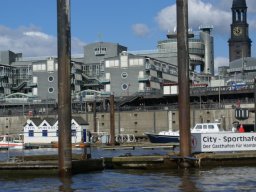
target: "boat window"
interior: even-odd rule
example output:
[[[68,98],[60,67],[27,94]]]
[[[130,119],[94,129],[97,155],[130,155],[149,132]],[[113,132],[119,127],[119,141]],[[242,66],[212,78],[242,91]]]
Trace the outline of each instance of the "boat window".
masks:
[[[218,124],[217,125],[220,131],[224,131],[224,129],[220,126],[222,125]]]
[[[6,141],[9,142],[13,142],[13,139],[15,138],[10,137],[6,137]]]
[[[202,129],[202,125],[197,125],[195,129]]]
[[[209,125],[208,128],[210,129],[214,129],[214,125]]]
[[[203,125],[203,129],[207,129],[207,125]]]
[[[0,141],[3,141],[4,139],[4,137],[0,137]]]

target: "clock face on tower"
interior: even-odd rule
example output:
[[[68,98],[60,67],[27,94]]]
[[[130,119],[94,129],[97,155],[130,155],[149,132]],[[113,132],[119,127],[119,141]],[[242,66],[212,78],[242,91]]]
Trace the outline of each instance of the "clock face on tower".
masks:
[[[233,30],[233,34],[236,36],[240,36],[242,33],[242,28],[240,27],[234,27]]]

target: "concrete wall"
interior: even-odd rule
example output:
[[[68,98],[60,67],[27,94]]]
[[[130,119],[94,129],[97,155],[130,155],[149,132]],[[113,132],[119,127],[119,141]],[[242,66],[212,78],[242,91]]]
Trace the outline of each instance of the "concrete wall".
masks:
[[[154,132],[158,133],[159,131],[172,129],[174,130],[178,130],[179,120],[178,115],[179,117],[178,111],[164,111],[143,111],[115,112],[115,130],[116,134],[121,133],[133,134],[138,135],[143,135],[144,132]],[[191,128],[197,123],[204,122],[213,122],[217,119],[221,120],[222,125],[224,129],[229,130],[232,128],[232,122],[237,121],[235,118],[235,109],[211,110],[195,110],[191,109],[190,117],[191,121]],[[21,133],[22,129],[25,124],[28,117],[26,116],[22,116],[18,117],[0,117],[0,130],[1,134],[12,133]],[[109,132],[110,128],[110,113],[97,113],[97,131],[99,128],[99,132]],[[81,114],[81,116],[89,122],[89,129],[92,133],[94,129],[93,117],[93,113],[89,113],[87,114]],[[240,121],[241,123],[246,124],[254,124],[254,113],[250,112],[248,120]]]
[[[0,134],[6,134],[17,133],[21,133],[25,124],[27,120],[27,117],[25,116],[14,116],[10,117],[0,117]]]

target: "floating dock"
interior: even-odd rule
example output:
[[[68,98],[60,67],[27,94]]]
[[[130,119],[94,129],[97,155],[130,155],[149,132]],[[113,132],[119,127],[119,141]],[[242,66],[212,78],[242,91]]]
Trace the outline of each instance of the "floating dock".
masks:
[[[72,169],[73,173],[83,173],[91,171],[97,171],[105,169],[176,169],[180,167],[180,162],[187,161],[191,167],[198,168],[203,168],[221,166],[256,166],[256,151],[238,152],[198,153],[188,157],[181,157],[178,152],[174,152],[173,149],[178,145],[154,145],[151,144],[147,145],[111,146],[102,146],[101,150],[123,150],[125,155],[114,157],[105,157],[97,159],[91,159],[90,156],[84,156],[81,154],[72,154]],[[43,173],[44,169],[46,173],[58,173],[58,155],[35,155],[31,156],[19,156],[10,158],[8,162],[0,162],[0,172],[7,171],[36,171],[40,170],[40,173]],[[166,148],[171,150],[167,155],[146,155],[136,156],[125,153],[126,150],[134,150],[139,147],[148,150],[154,150]]]
[[[221,166],[256,166],[256,151],[252,152],[246,152],[224,153],[206,153],[196,154],[190,157],[181,157],[175,153],[170,153],[169,155],[161,156],[126,156],[120,157],[104,158],[105,168],[119,168],[117,169],[125,168],[148,169],[175,169],[179,168],[180,162],[185,160],[190,163],[191,167],[200,168],[212,167]]]
[[[40,173],[45,173],[54,174],[58,174],[58,156],[56,155],[37,155],[35,156],[28,156],[11,158],[9,161],[5,162],[0,162],[0,172],[4,170],[7,171],[36,171],[40,170]],[[103,159],[83,159],[82,160],[81,155],[74,154],[73,156],[72,165],[72,171],[74,174],[77,173],[83,173],[91,171],[96,171],[103,170],[104,168]]]

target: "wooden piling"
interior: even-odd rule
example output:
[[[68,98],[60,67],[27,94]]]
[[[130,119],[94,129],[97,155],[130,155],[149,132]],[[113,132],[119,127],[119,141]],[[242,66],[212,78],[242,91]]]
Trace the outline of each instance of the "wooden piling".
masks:
[[[110,143],[112,146],[115,145],[115,120],[114,115],[115,117],[114,101],[114,96],[113,92],[110,96]]]
[[[59,152],[59,171],[60,175],[71,174],[72,170],[72,158],[71,135],[71,84],[70,80],[71,66],[71,45],[70,22],[70,0],[57,0],[57,6],[58,40],[58,129],[59,133],[58,137],[59,143],[58,154]]]
[[[179,119],[180,141],[180,155],[184,157],[191,155],[191,144],[190,121],[190,107],[189,100],[190,96],[189,89],[189,52],[188,35],[188,0],[176,0],[177,14],[177,38],[178,70],[178,84],[179,92],[178,96],[179,112]]]

